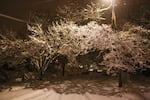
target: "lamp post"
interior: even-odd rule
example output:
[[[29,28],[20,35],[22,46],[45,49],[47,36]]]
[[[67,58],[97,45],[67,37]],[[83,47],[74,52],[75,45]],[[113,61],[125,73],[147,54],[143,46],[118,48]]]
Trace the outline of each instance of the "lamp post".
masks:
[[[117,23],[115,11],[115,0],[102,0],[102,3],[107,4],[109,6],[98,11],[101,12],[111,9],[112,9],[111,12],[111,20],[112,28],[116,30],[117,27]]]
[[[115,11],[115,0],[112,0],[112,28],[116,30],[117,28],[117,23]]]

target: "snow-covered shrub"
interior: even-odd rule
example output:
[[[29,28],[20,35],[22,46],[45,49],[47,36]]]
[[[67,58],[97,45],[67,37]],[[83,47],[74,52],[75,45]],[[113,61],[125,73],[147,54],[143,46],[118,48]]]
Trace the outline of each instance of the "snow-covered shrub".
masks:
[[[52,26],[47,26],[47,29],[43,28],[43,24],[39,23],[31,24],[33,25],[28,25],[28,29],[33,33],[29,36],[30,40],[27,41],[19,40],[14,41],[10,40],[0,40],[0,46],[1,64],[4,64],[7,60],[7,62],[11,62],[11,65],[17,65],[23,62],[25,58],[30,58],[33,65],[34,65],[35,69],[39,76],[39,78],[43,77],[48,67],[49,63],[51,63],[54,59],[60,55],[66,55],[68,58],[70,67],[74,66],[79,67],[80,64],[77,65],[76,58],[80,55],[85,55],[91,52],[91,50],[99,50],[98,54],[93,57],[97,58],[100,56],[102,56],[102,60],[96,60],[96,65],[95,62],[88,64],[88,67],[95,65],[103,69],[101,70],[105,70],[109,73],[107,74],[116,73],[119,69],[123,70],[127,70],[129,72],[133,72],[137,70],[143,70],[150,67],[150,48],[150,41],[148,37],[149,30],[138,26],[126,27],[126,29],[122,31],[116,32],[112,31],[111,26],[103,24],[101,25],[94,21],[87,23],[87,25],[78,25],[72,22],[60,22],[62,21],[54,23]],[[102,55],[101,54],[106,50],[110,51]]]
[[[87,48],[91,47],[98,48],[101,50],[108,49],[110,50],[110,53],[109,53],[104,56],[104,61],[100,64],[107,66],[104,68],[106,68],[108,73],[112,73],[118,69],[127,70],[128,72],[135,71],[139,69],[141,69],[141,70],[149,67],[148,62],[149,62],[150,48],[149,34],[149,30],[147,29],[145,29],[140,26],[134,26],[130,27],[127,31],[113,32],[109,25],[99,25],[95,23],[90,23],[87,26],[91,25],[91,29],[90,27],[89,31],[89,37],[86,31],[87,37],[90,39],[84,40],[83,44],[86,40],[88,44],[90,41],[91,43],[91,45],[87,44],[84,44]],[[90,32],[90,28],[91,30],[91,32]],[[86,29],[88,28],[83,28]]]
[[[150,52],[150,43],[149,38],[148,40],[146,36],[146,38],[141,35],[143,31],[147,30],[145,29],[141,29],[141,27],[137,26],[138,27],[133,26],[135,27],[131,27],[126,31],[122,31],[112,34],[114,38],[114,39],[111,44],[109,48],[110,48],[111,52],[109,54],[105,56],[103,64],[107,66],[108,66],[108,73],[113,73],[117,69],[127,70],[129,72],[134,72],[139,69],[139,70],[143,70],[150,67],[150,65],[148,65]],[[148,34],[148,29],[146,34]],[[135,32],[132,31],[134,30]]]
[[[130,31],[130,33],[134,33],[143,37],[144,38],[150,39],[150,30],[142,27],[143,26],[138,26],[131,23],[127,23],[123,26],[123,30],[126,31]]]
[[[49,51],[49,54],[54,54],[58,53],[65,55],[67,55],[70,61],[75,61],[75,58],[79,55],[85,55],[89,53],[92,49],[97,49],[101,51],[107,50],[111,51],[110,52],[103,55],[103,62],[99,61],[98,65],[96,66],[103,66],[103,69],[108,71],[106,72],[111,73],[115,73],[119,70],[117,69],[126,70],[130,72],[134,71],[138,69],[143,69],[149,66],[147,64],[149,61],[149,50],[149,39],[143,37],[141,32],[146,31],[146,29],[139,30],[138,28],[139,27],[130,28],[124,31],[116,32],[112,31],[111,27],[110,25],[106,25],[104,24],[100,25],[96,22],[94,21],[90,21],[92,22],[87,23],[87,25],[78,25],[74,23],[70,22],[66,22],[56,23],[52,26],[48,26],[48,30],[44,31],[40,25],[36,26],[37,30],[31,30],[33,26],[29,27],[30,30],[34,32],[32,36],[29,37],[36,43],[41,43],[46,46],[48,51]],[[134,32],[131,30],[137,30],[139,31]]]
[[[33,34],[29,36],[32,42],[40,46],[41,47],[41,51],[35,55],[33,56],[32,60],[35,66],[35,68],[39,70],[42,76],[43,76],[48,67],[49,63],[52,63],[53,60],[60,55],[67,55],[67,56],[69,59],[70,63],[74,64],[75,60],[75,56],[80,52],[78,52],[79,46],[79,40],[76,36],[74,32],[73,33],[72,28],[77,27],[76,24],[74,24],[71,22],[66,23],[62,22],[58,23],[57,21],[55,24],[54,22],[52,26],[47,26],[47,30],[43,29],[43,24],[35,23],[37,24],[28,25],[28,28],[32,33]]]
[[[11,79],[18,78],[18,77],[23,79],[25,74],[29,71],[28,68],[29,66],[26,64],[30,62],[26,62],[27,55],[25,54],[25,50],[29,48],[24,47],[26,46],[26,42],[22,40],[16,39],[17,40],[12,40],[6,39],[8,40],[0,40],[0,57],[1,55],[0,60],[0,72],[4,75],[6,75],[10,78],[7,80]]]
[[[24,43],[22,40],[18,40],[14,41],[10,40],[0,40],[0,52],[1,58],[0,56],[1,61],[0,59],[1,63],[0,64],[2,65],[6,63],[6,62],[11,64],[12,66],[15,65],[16,65],[22,62],[22,58],[23,59],[21,55],[22,49],[21,48]]]

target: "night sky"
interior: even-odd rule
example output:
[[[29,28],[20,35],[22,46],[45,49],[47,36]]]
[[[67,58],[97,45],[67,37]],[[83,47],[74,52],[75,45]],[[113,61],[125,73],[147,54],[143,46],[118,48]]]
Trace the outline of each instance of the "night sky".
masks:
[[[28,20],[29,14],[33,11],[45,11],[49,13],[50,17],[52,17],[56,15],[56,9],[58,6],[62,6],[66,4],[69,1],[75,1],[73,0],[0,0],[0,13],[15,17],[23,20]],[[0,17],[0,27],[3,26],[7,26],[11,25],[11,27],[13,27],[17,25],[18,26],[17,24],[21,24],[22,23],[15,22],[11,20],[4,18]],[[85,5],[88,1],[91,1],[91,0],[75,0],[81,2],[81,4]],[[96,1],[97,0],[93,0],[92,1]]]
[[[0,13],[8,15],[14,17],[27,21],[28,21],[29,17],[29,14],[33,11],[39,10],[48,11],[48,12],[50,15],[50,17],[53,17],[55,15],[55,11],[57,7],[58,6],[63,4],[61,3],[67,1],[65,0],[0,0]],[[15,31],[21,30],[19,31],[21,31],[25,29],[26,25],[26,24],[14,21],[6,18],[0,17],[0,30],[5,31],[7,27],[8,30],[11,29]]]
[[[14,17],[24,20],[26,20],[27,22],[30,12],[38,9],[43,9],[47,10],[48,9],[50,14],[51,14],[52,17],[54,14],[54,10],[56,9],[57,5],[59,5],[60,0],[0,0],[0,13],[8,15]],[[0,17],[0,32],[4,33],[4,34],[10,31],[13,31],[18,33],[16,34],[23,36],[23,34],[26,34],[27,32],[26,24],[24,23],[17,22],[6,18]]]
[[[21,19],[26,20],[28,20],[29,14],[31,11],[40,10],[46,11],[50,14],[50,18],[51,17],[55,16],[55,11],[58,6],[61,6],[66,4],[66,2],[71,1],[76,1],[80,2],[81,5],[79,6],[83,5],[87,5],[86,4],[92,1],[99,1],[97,0],[0,0],[0,13],[1,13],[11,16]],[[17,25],[18,26],[20,26],[21,23],[18,23],[5,18],[0,17],[0,27],[3,26],[5,26],[10,25],[8,26],[13,27]],[[131,7],[133,7],[133,5],[140,5],[141,2],[146,1],[147,6],[148,5],[150,0],[121,0],[123,1],[127,1],[129,5],[131,4],[130,8]],[[128,12],[123,12],[124,8],[119,7],[118,12],[121,12],[117,15],[128,16],[127,13]],[[134,13],[135,12],[137,11],[135,7],[135,9]]]
[[[13,16],[19,18],[23,19],[27,19],[28,17],[29,12],[32,11],[40,9],[41,10],[45,10],[49,11],[50,14],[53,15],[57,7],[57,6],[61,6],[65,4],[68,1],[74,1],[72,0],[0,0],[0,13],[2,13]],[[91,1],[91,0],[77,0],[75,1],[80,1],[81,3],[85,3],[89,1]],[[93,0],[92,1],[96,1],[97,0]]]
[[[50,13],[54,13],[53,12],[56,8],[57,4],[58,6],[60,2],[60,0],[0,0],[0,13],[2,13],[12,16],[23,19],[25,19],[25,21],[28,17],[29,12],[33,10],[40,9],[45,9],[50,11]]]

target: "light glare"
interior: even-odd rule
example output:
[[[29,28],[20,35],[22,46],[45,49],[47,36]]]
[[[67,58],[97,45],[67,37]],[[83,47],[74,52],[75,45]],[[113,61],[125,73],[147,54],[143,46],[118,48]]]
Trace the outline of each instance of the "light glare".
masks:
[[[102,3],[107,5],[111,4],[113,0],[102,0]]]

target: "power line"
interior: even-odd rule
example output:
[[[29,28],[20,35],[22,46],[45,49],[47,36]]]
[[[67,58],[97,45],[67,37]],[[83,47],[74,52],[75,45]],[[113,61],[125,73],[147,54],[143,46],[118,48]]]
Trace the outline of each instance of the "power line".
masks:
[[[0,13],[0,17],[2,17],[12,20],[23,23],[27,23],[27,21],[17,18],[10,16]]]

